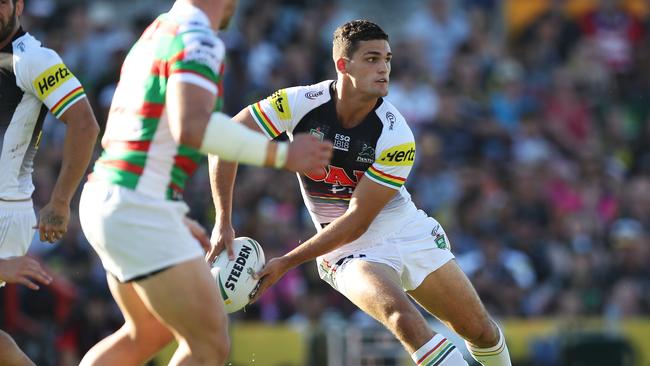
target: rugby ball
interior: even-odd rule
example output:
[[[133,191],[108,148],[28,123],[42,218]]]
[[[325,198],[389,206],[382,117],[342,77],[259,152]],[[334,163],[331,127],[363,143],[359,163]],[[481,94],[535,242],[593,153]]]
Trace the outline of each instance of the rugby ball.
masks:
[[[249,303],[251,294],[256,288],[258,281],[253,279],[253,274],[261,270],[265,263],[265,255],[259,243],[253,239],[246,237],[239,237],[234,239],[233,244],[233,249],[235,256],[234,260],[230,261],[225,250],[218,255],[211,266],[211,272],[216,282],[225,305],[225,310],[229,313],[235,312],[243,308]]]

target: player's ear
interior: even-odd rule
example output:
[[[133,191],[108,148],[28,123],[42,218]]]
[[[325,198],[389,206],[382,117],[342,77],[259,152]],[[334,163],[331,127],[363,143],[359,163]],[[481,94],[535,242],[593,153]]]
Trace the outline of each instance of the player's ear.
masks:
[[[24,1],[22,0],[17,0],[15,3],[16,11],[17,12],[15,12],[17,16],[21,16],[23,12],[24,6]]]
[[[341,73],[346,73],[347,71],[347,63],[345,59],[346,58],[340,57],[335,61],[337,71]]]

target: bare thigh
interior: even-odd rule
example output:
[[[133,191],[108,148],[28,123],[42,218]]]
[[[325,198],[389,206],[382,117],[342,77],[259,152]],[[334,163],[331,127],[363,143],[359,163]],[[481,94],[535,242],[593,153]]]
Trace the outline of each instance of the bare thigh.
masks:
[[[111,275],[107,275],[108,284],[112,294],[122,313],[125,319],[125,324],[122,330],[133,340],[142,342],[145,347],[150,347],[157,350],[173,340],[173,335],[166,326],[159,321],[145,305],[135,290],[132,283],[121,283]]]
[[[134,283],[133,287],[149,310],[163,323],[170,329],[179,340],[190,342],[198,340],[214,341],[215,335],[219,340],[223,339],[224,343],[228,343],[227,326],[227,318],[222,301],[206,262],[201,257],[178,264],[152,277]]]
[[[498,334],[478,295],[467,277],[453,259],[427,276],[421,286],[407,293],[430,313],[445,323],[465,339],[475,344],[483,345],[498,342]]]
[[[348,263],[341,274],[345,276],[344,289],[341,289],[346,297],[362,310],[386,326],[402,343],[408,351],[412,353],[432,338],[434,334],[421,314],[405,293],[394,269],[387,265],[355,259]]]

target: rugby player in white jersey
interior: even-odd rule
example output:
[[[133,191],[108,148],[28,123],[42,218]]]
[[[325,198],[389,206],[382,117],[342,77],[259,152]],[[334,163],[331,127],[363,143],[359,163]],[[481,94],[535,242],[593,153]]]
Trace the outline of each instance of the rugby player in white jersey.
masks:
[[[343,25],[334,32],[333,56],[338,78],[313,85],[283,89],[240,112],[235,119],[252,129],[262,131],[271,139],[286,131],[290,138],[296,133],[307,132],[334,143],[334,153],[330,165],[317,174],[298,175],[302,194],[318,233],[285,255],[269,260],[259,275],[262,281],[257,297],[292,268],[316,257],[321,277],[360,308],[379,321],[399,339],[418,366],[467,365],[461,353],[440,334],[435,334],[419,311],[410,301],[410,297],[464,338],[473,357],[485,366],[511,365],[503,334],[487,313],[472,285],[456,263],[450,249],[449,240],[440,224],[415,207],[403,185],[412,167],[415,155],[414,137],[406,122],[396,108],[383,98],[388,92],[392,55],[387,36],[379,26],[368,21],[358,20]],[[215,159],[211,162],[213,199],[217,210],[217,224],[213,232],[213,247],[209,254],[210,260],[225,248],[229,251],[234,233],[230,219],[233,184],[236,172],[236,164]]]
[[[228,21],[236,6],[236,0],[177,0],[168,12],[160,15],[144,32],[126,57],[110,111],[105,136],[101,139],[104,150],[83,190],[80,207],[82,229],[106,268],[110,290],[125,318],[125,323],[120,329],[97,344],[82,358],[81,365],[142,365],[175,337],[178,347],[171,360],[170,365],[224,365],[230,346],[227,330],[227,318],[219,292],[204,257],[210,244],[204,229],[184,216],[189,209],[182,199],[183,188],[204,154],[216,154],[226,159],[261,166],[267,166],[301,172],[315,171],[327,165],[331,156],[332,145],[305,134],[291,143],[270,143],[266,137],[242,126],[220,112],[224,92],[221,82],[225,47],[216,32]]]
[[[37,283],[50,284],[51,278],[35,260],[24,256],[34,235],[34,229],[38,229],[41,240],[53,243],[61,239],[67,230],[70,213],[70,202],[89,163],[99,130],[98,126],[81,85],[53,50],[41,46],[41,43],[21,28],[20,19],[24,6],[23,0],[0,0],[0,269],[0,287],[4,286],[5,282],[22,284],[34,290],[39,288]],[[37,223],[31,197],[34,190],[32,179],[33,163],[39,144],[43,122],[48,111],[67,125],[63,149],[63,158],[60,171],[48,203],[40,211]],[[0,331],[0,365],[29,365],[33,364],[6,333]]]

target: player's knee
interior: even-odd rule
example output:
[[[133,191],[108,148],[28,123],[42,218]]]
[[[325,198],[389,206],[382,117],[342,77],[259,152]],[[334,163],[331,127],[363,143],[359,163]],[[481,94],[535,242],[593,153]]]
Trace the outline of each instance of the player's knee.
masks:
[[[198,363],[207,365],[222,364],[227,360],[230,350],[230,340],[227,333],[224,331],[203,335],[201,338],[192,338],[187,340],[188,346],[193,356]]]
[[[421,325],[422,317],[418,314],[414,314],[409,312],[399,311],[394,311],[387,316],[387,326],[395,333],[405,333],[409,331],[418,329]]]
[[[455,331],[470,343],[475,346],[482,348],[486,348],[491,347],[497,344],[499,340],[499,332],[497,326],[489,318],[484,321],[477,322],[475,321],[471,321],[454,328]]]

